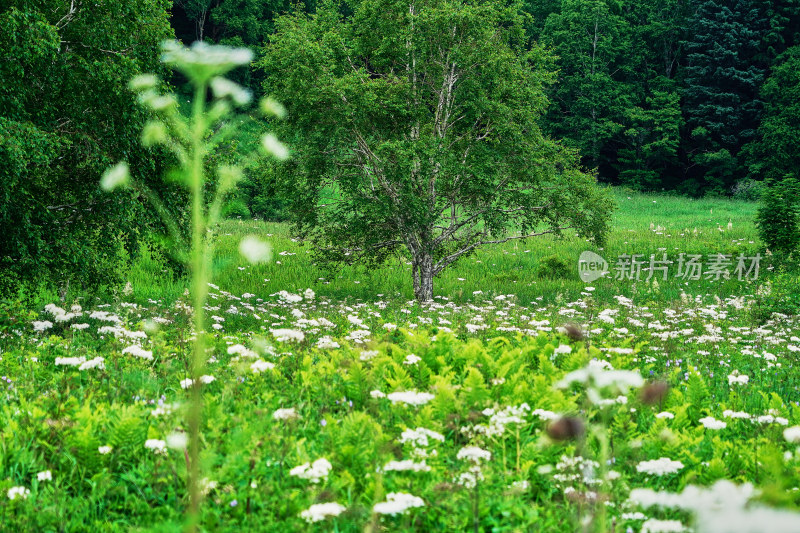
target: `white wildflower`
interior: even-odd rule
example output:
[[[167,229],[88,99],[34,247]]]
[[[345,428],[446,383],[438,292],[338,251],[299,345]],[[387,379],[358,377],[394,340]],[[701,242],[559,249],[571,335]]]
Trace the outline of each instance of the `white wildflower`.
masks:
[[[299,418],[299,414],[296,412],[295,408],[280,408],[273,412],[273,419],[278,420],[289,420]]]
[[[248,235],[241,239],[239,246],[239,250],[248,262],[255,264],[267,262],[271,260],[272,251],[270,245],[262,241],[254,235]]]
[[[154,439],[149,439],[144,444],[145,448],[153,450],[153,452],[159,454],[166,455],[166,443],[164,440]]]
[[[467,446],[458,451],[457,458],[469,460],[477,464],[483,461],[489,461],[491,458],[491,452],[487,451],[475,446]]]
[[[301,512],[300,515],[307,523],[312,523],[321,521],[330,516],[337,516],[347,509],[339,503],[331,502],[329,503],[313,504],[307,509]]]
[[[25,487],[20,486],[10,487],[7,492],[7,496],[9,500],[14,500],[18,498],[27,499],[30,494],[30,490]]]
[[[679,461],[674,461],[664,457],[658,459],[640,462],[636,468],[638,472],[654,475],[661,476],[668,474],[676,473],[684,467],[683,463]]]
[[[704,417],[698,421],[707,429],[714,430],[720,430],[725,428],[728,426],[725,422],[717,420],[715,418],[708,416],[710,417]]]
[[[275,368],[275,366],[273,363],[264,361],[260,359],[250,365],[252,372],[257,373],[261,373],[261,372]]]
[[[153,360],[153,356],[152,351],[145,350],[140,346],[134,344],[123,349],[122,352],[124,354],[128,354],[144,359],[149,360]]]
[[[401,391],[388,394],[387,397],[392,403],[402,403],[417,406],[423,405],[433,400],[435,396],[429,393],[413,391]]]
[[[290,470],[289,475],[308,480],[312,483],[316,484],[322,480],[327,478],[332,467],[331,463],[326,458],[321,458],[311,463],[307,463],[297,466]]]
[[[382,514],[396,515],[405,513],[407,510],[425,506],[424,502],[421,498],[405,493],[389,493],[386,497],[386,501],[375,504],[373,510],[375,513]]]

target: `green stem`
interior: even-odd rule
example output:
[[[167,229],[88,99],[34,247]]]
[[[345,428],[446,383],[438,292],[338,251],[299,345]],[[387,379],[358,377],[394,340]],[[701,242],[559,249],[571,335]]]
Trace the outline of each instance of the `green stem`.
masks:
[[[206,89],[205,84],[200,84],[196,87],[193,105],[191,140],[191,153],[190,182],[192,201],[192,231],[191,246],[192,296],[195,336],[194,347],[190,367],[190,376],[192,380],[190,405],[188,415],[188,423],[190,466],[188,480],[188,488],[190,503],[187,518],[187,532],[197,532],[201,504],[199,451],[200,439],[200,429],[203,411],[203,400],[200,380],[205,362],[204,331],[204,307],[208,292],[206,262],[207,258],[206,227],[204,210],[203,139],[205,132],[204,109]]]
[[[607,413],[604,411],[602,415],[603,421],[596,429],[596,434],[600,445],[599,456],[599,477],[601,481],[597,493],[596,508],[599,508],[596,531],[603,533],[607,532],[607,509],[602,497],[610,493],[608,482],[608,463],[610,456],[608,433]]]

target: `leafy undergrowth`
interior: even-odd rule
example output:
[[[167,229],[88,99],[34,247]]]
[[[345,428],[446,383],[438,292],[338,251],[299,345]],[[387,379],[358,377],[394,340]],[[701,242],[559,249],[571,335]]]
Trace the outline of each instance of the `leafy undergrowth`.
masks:
[[[694,521],[688,511],[641,507],[630,491],[643,488],[679,492],[691,485],[705,487],[723,479],[760,488],[753,496],[767,506],[791,508],[800,503],[800,461],[791,427],[800,424],[796,362],[800,344],[797,321],[777,314],[763,326],[749,323],[750,300],[687,297],[668,308],[649,308],[620,296],[613,307],[599,306],[588,290],[580,300],[561,305],[523,306],[511,294],[457,305],[441,297],[432,305],[379,301],[340,303],[305,294],[277,293],[266,299],[227,293],[214,287],[208,311],[212,324],[204,390],[203,466],[206,477],[203,527],[210,531],[579,531],[668,531]],[[182,427],[191,384],[186,381],[191,335],[187,304],[152,301],[148,306],[119,302],[85,309],[53,306],[2,326],[1,387],[0,521],[8,531],[178,531],[181,527],[187,466]]]

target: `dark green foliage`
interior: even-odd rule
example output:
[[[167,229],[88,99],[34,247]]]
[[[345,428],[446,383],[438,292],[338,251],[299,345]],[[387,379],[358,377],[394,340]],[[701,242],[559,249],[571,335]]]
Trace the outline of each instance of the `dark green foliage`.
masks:
[[[545,130],[579,148],[585,167],[597,169],[599,179],[644,190],[675,189],[693,196],[710,192],[730,194],[733,184],[751,174],[754,179],[763,179],[769,171],[760,153],[742,149],[755,139],[762,108],[758,93],[776,58],[789,47],[800,43],[800,0],[638,0],[634,3],[605,0],[525,1],[525,9],[532,17],[526,27],[532,39],[549,44],[558,56],[559,80],[549,91],[552,104],[544,122]],[[790,156],[797,151],[781,147],[775,157]],[[797,101],[787,92],[786,101]]]
[[[739,158],[741,148],[754,138],[759,122],[762,106],[758,93],[765,74],[765,65],[758,61],[761,44],[766,32],[767,21],[753,0],[696,0],[693,4],[696,10],[690,21],[690,38],[686,45],[687,57],[685,100],[684,110],[691,139],[689,159],[699,167],[693,171],[692,182],[719,193],[728,192],[737,179],[744,177],[744,168]]]
[[[794,178],[787,178],[781,181],[771,183],[765,190],[761,199],[761,204],[756,219],[756,223],[762,240],[770,250],[783,253],[791,253],[797,250],[800,242],[800,182]]]
[[[625,58],[630,48],[630,26],[625,23],[617,6],[605,0],[564,0],[559,12],[548,16],[543,32],[543,41],[552,47],[559,59],[559,80],[550,93],[554,104],[550,109],[551,130],[557,138],[563,137],[579,148],[586,167],[595,168],[600,164],[602,148],[622,130],[623,111],[632,105],[630,92],[618,70],[626,68]]]
[[[270,161],[262,163],[252,170],[239,185],[239,196],[245,204],[253,217],[268,221],[281,222],[289,220],[290,215],[288,209],[289,200],[282,196],[283,192],[278,186],[276,179],[275,165]]]
[[[141,175],[153,175],[159,163],[154,153],[139,148],[138,134],[145,117],[125,87],[125,80],[144,70],[157,70],[157,44],[171,34],[167,17],[169,2],[162,0],[139,2],[112,2],[103,0],[92,4],[71,4],[49,0],[11,1],[0,12],[0,227],[0,269],[4,269],[2,292],[17,292],[20,283],[47,278],[65,286],[70,280],[97,285],[114,282],[125,258],[125,248],[136,236],[144,211],[129,198],[109,198],[98,189],[99,176],[110,162],[124,156]]]
[[[767,179],[780,180],[788,176],[800,178],[800,152],[797,148],[797,140],[800,135],[800,45],[791,48],[781,55],[774,70],[763,86],[761,96],[765,103],[764,116],[759,129],[759,138],[748,147],[751,172],[757,176],[762,176]]]

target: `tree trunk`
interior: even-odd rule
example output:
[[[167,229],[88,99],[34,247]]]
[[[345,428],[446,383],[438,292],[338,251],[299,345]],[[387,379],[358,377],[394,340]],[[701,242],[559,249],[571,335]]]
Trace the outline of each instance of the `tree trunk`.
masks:
[[[422,303],[433,300],[433,276],[434,272],[432,255],[426,254],[422,254],[414,258],[413,263],[413,273],[414,295],[417,300]]]

